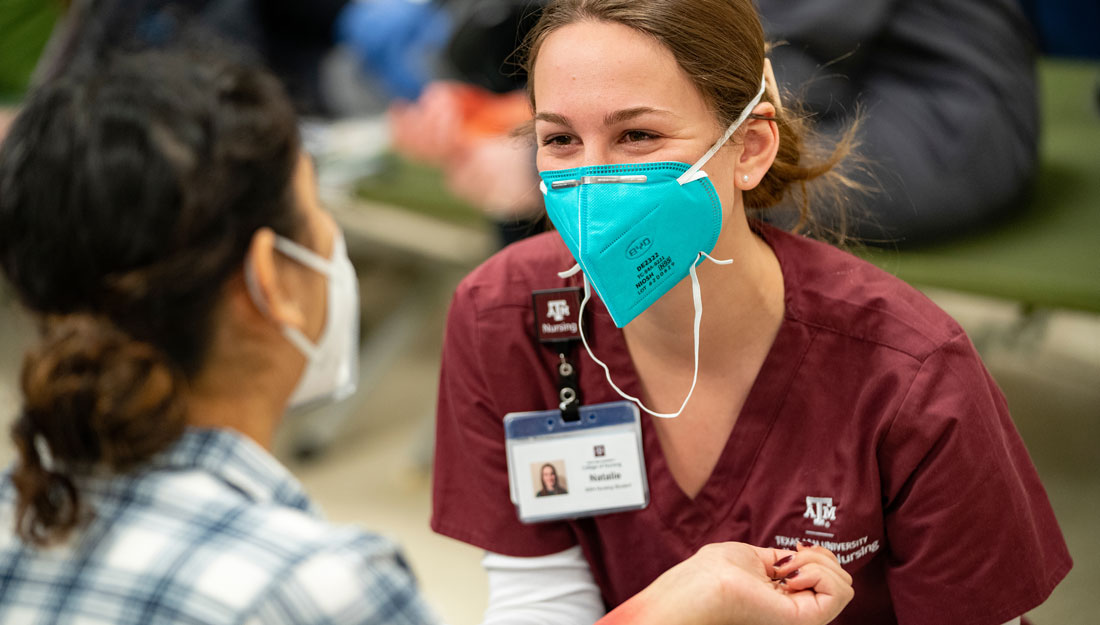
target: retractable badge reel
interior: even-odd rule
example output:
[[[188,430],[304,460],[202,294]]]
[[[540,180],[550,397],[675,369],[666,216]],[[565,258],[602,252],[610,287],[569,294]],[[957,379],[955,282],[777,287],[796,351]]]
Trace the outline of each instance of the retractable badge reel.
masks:
[[[576,368],[571,356],[580,337],[579,319],[580,288],[569,288],[533,292],[536,337],[543,346],[554,349],[557,355],[558,405],[549,410],[509,413],[504,418],[504,424],[511,497],[521,521],[526,523],[591,516],[643,508],[649,503],[648,484],[643,457],[639,410],[633,402],[621,401],[585,406],[580,395]]]

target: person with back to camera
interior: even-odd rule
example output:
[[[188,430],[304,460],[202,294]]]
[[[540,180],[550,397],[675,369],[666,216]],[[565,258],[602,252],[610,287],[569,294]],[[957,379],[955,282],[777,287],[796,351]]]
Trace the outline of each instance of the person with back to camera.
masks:
[[[556,469],[552,464],[548,463],[542,466],[540,470],[541,484],[541,489],[535,494],[538,497],[568,494],[568,491],[560,485]]]
[[[286,407],[341,397],[353,391],[356,376],[358,300],[357,281],[338,227],[318,203],[311,164],[301,152],[293,108],[272,76],[231,60],[185,47],[87,60],[33,91],[0,149],[0,269],[39,325],[42,337],[26,356],[21,379],[23,405],[11,431],[19,457],[0,482],[0,622],[191,623],[404,624],[437,622],[419,596],[412,576],[396,545],[374,534],[325,522],[298,482],[267,450]],[[807,575],[777,588],[774,563],[793,552],[728,543],[699,550],[606,618],[606,623],[828,623],[851,598],[850,577],[826,557],[808,558]]]
[[[1005,401],[962,329],[921,294],[895,278],[831,246],[769,226],[758,219],[787,197],[799,208],[808,230],[819,205],[842,202],[847,180],[837,167],[852,147],[847,139],[823,152],[793,105],[779,105],[757,13],[749,0],[558,0],[549,4],[527,40],[527,65],[545,207],[557,230],[513,245],[487,261],[460,283],[449,311],[440,380],[432,529],[484,549],[491,590],[486,623],[590,623],[703,544],[727,540],[774,547],[811,543],[798,554],[830,548],[854,579],[855,597],[837,623],[967,623],[994,625],[1015,621],[1045,599],[1072,564],[1042,485],[1009,416]],[[559,404],[559,362],[571,356],[537,342],[532,292],[579,288],[579,334],[572,357],[579,395],[591,406],[628,400],[641,409],[641,446],[650,502],[642,509],[523,524],[510,497],[504,415],[555,409]],[[641,249],[664,270],[661,276],[631,257]],[[796,571],[800,563],[780,561],[778,575]]]

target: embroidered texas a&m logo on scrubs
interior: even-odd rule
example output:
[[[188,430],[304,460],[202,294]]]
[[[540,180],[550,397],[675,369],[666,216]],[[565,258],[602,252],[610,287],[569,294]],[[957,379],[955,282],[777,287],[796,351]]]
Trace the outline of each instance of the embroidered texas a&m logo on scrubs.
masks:
[[[580,287],[536,291],[532,293],[536,337],[542,343],[580,340],[579,318],[580,300]]]
[[[831,497],[816,497],[806,496],[806,509],[802,517],[812,519],[813,525],[817,527],[830,527],[832,521],[836,521],[836,513],[837,509]]]
[[[807,521],[795,522],[790,535],[774,535],[775,547],[794,550],[799,542],[821,546],[833,552],[841,564],[846,566],[854,564],[857,568],[876,554],[883,546],[882,539],[878,536],[858,531],[853,526],[844,531],[844,525],[852,525],[853,518],[847,517],[844,523],[837,523],[838,508],[832,497],[805,496],[804,503],[795,499],[791,503],[800,507],[792,509],[792,517],[797,514],[794,510],[803,509],[801,517]]]

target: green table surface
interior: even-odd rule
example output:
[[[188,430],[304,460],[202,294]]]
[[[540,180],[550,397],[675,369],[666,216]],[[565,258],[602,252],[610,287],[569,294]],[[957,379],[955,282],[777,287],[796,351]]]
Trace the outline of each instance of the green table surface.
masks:
[[[393,154],[385,154],[377,164],[377,171],[360,181],[357,188],[357,196],[363,199],[403,208],[459,225],[484,226],[485,219],[480,210],[456,198],[448,192],[441,172],[436,168],[414,163]]]
[[[1015,300],[1031,305],[1100,312],[1100,112],[1097,107],[1097,90],[1100,83],[1100,64],[1046,60],[1040,64],[1041,116],[1040,165],[1034,189],[1026,206],[997,227],[961,239],[919,249],[862,251],[862,255],[912,284],[950,289]]]

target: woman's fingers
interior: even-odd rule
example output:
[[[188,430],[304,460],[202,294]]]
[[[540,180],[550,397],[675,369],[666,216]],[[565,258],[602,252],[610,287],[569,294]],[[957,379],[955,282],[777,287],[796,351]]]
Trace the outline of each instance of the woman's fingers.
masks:
[[[811,562],[790,573],[780,584],[798,608],[797,614],[811,616],[814,622],[829,622],[838,615],[854,596],[854,591],[849,582],[841,574],[843,570],[823,565],[817,562]]]
[[[835,618],[854,596],[851,575],[843,569],[833,552],[819,546],[804,546],[800,543],[795,552],[775,550],[777,559],[769,570],[778,587],[785,591],[798,608],[797,615],[808,617],[808,622],[827,622]]]
[[[800,546],[797,552],[791,553],[777,561],[772,568],[773,579],[785,579],[793,572],[800,569],[810,563],[816,563],[836,572],[845,583],[849,585],[852,583],[852,577],[841,566],[836,557],[831,551],[819,546]]]
[[[804,565],[798,569],[790,572],[780,583],[789,592],[796,592],[804,590],[811,590],[815,592],[841,596],[851,591],[851,585],[846,578],[846,575],[842,575],[843,571],[824,566],[816,562],[812,562]]]
[[[782,563],[786,563],[790,561],[789,556],[793,557],[796,552],[791,550],[772,548],[765,548],[752,546],[752,548],[758,558],[764,565],[766,573],[771,579],[777,579],[775,572],[776,567]]]

